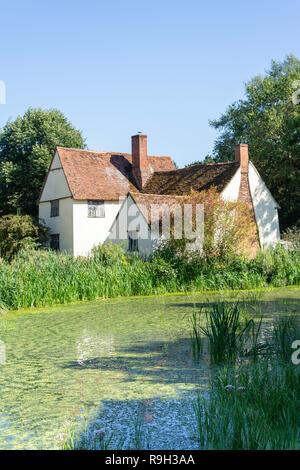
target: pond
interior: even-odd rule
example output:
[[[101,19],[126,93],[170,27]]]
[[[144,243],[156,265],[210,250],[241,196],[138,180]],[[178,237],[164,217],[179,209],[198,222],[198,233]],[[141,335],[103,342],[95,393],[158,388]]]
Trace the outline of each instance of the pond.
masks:
[[[80,426],[94,422],[106,431],[120,432],[126,441],[131,439],[130,426],[134,428],[138,409],[142,405],[149,439],[148,444],[150,448],[193,448],[193,434],[190,420],[191,408],[191,394],[207,386],[208,366],[203,362],[199,365],[193,359],[190,341],[190,314],[213,301],[226,299],[247,302],[254,315],[263,314],[266,322],[279,313],[300,313],[300,288],[283,288],[265,292],[247,292],[219,294],[170,295],[162,297],[137,298],[89,302],[38,310],[12,312],[0,317],[0,339],[6,350],[5,363],[0,364],[0,449],[50,449],[59,448],[64,432],[73,423]],[[181,437],[174,435],[180,427]]]

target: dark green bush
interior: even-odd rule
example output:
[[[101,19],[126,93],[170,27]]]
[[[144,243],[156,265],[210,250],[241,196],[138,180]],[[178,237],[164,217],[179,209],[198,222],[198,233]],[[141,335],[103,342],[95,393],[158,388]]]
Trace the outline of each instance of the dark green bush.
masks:
[[[10,259],[21,250],[30,247],[37,247],[47,241],[48,237],[48,231],[46,227],[40,223],[36,222],[30,215],[6,215],[1,217],[0,218],[0,256],[7,259]]]

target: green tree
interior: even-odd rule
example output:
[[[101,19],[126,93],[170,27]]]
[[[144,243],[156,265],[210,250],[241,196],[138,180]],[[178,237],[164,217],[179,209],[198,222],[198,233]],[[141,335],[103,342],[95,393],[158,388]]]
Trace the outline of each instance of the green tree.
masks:
[[[22,117],[18,117],[15,121],[8,121],[0,133],[0,215],[12,213],[16,213],[19,209],[23,214],[37,215],[38,210],[36,203],[56,145],[77,148],[84,148],[85,144],[80,131],[76,130],[61,112],[55,109],[45,110],[29,108]]]
[[[300,106],[298,103],[300,95],[294,88],[300,88],[300,61],[292,56],[287,56],[283,62],[272,62],[270,70],[266,72],[265,76],[256,76],[245,85],[245,98],[232,104],[220,118],[209,123],[221,133],[215,142],[214,151],[214,161],[219,162],[229,161],[233,159],[233,150],[235,143],[249,143],[249,155],[270,190],[281,207],[280,214],[281,227],[285,228],[294,224],[300,223]]]
[[[205,159],[201,160],[197,160],[192,162],[185,165],[185,167],[189,167],[197,164],[201,164],[214,163],[215,161],[215,160],[212,155],[208,154],[203,158]]]
[[[2,257],[10,260],[19,250],[30,247],[37,247],[47,241],[49,237],[47,228],[42,224],[37,222],[29,215],[7,215],[0,218],[0,257]]]

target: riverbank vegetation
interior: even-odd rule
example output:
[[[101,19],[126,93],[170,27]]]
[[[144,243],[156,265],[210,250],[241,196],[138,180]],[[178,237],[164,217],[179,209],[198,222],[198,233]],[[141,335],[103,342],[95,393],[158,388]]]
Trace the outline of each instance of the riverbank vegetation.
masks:
[[[125,296],[160,294],[171,292],[201,291],[235,289],[250,289],[291,285],[300,285],[300,251],[296,249],[287,249],[281,246],[258,253],[254,259],[248,259],[242,255],[232,254],[206,257],[196,253],[174,253],[173,247],[165,247],[148,260],[133,256],[129,258],[119,246],[103,246],[94,249],[90,256],[75,258],[71,255],[61,254],[51,251],[28,249],[21,251],[9,261],[0,259],[0,306],[2,310],[49,306],[76,301]]]
[[[277,318],[269,328],[262,332],[261,321],[256,322],[243,318],[236,306],[216,304],[211,312],[206,317],[206,327],[199,325],[200,317],[196,322],[203,335],[202,340],[208,340],[209,360],[212,365],[218,363],[212,368],[209,397],[205,399],[200,392],[194,407],[197,425],[199,448],[212,449],[238,450],[295,449],[300,447],[300,374],[299,365],[292,361],[293,343],[300,338],[300,326],[298,317],[286,316]],[[229,341],[225,344],[221,332],[225,332]],[[195,317],[193,323],[195,329]]]

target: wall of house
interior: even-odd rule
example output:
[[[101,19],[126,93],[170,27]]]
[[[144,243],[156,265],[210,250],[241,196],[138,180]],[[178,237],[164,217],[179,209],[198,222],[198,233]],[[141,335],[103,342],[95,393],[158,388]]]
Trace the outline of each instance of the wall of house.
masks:
[[[139,227],[138,251],[143,256],[148,256],[152,254],[157,243],[157,239],[155,239],[155,235],[151,234],[154,239],[150,239],[150,230],[147,221],[138,209],[130,195],[123,203],[117,217],[112,224],[110,232],[105,242],[120,245],[127,251],[129,246],[128,235],[128,230],[130,233],[130,228],[133,228],[128,220],[128,214],[134,216],[135,212],[138,219]],[[124,228],[124,232],[121,236],[120,225],[123,220]],[[133,206],[135,206],[135,210],[132,211]],[[147,237],[143,236],[147,234]]]
[[[261,247],[274,246],[280,239],[280,235],[278,213],[277,209],[278,205],[257,171],[252,162],[249,162],[249,175],[248,173],[250,191],[253,203],[256,221],[258,228]]]
[[[109,234],[109,230],[120,208],[120,203],[117,201],[105,201],[104,208],[105,206],[105,217],[97,218],[88,217],[88,201],[75,201],[73,203],[73,251],[75,256],[82,255],[87,255],[94,246],[104,242],[107,238]]]
[[[49,227],[51,234],[60,234],[60,250],[65,251],[69,253],[73,253],[73,207],[71,194],[64,174],[58,154],[56,152],[51,165],[46,182],[41,195],[39,206],[39,218],[43,220],[47,227]],[[55,217],[50,217],[51,205],[49,201],[59,199],[59,216]]]
[[[39,218],[43,220],[49,229],[51,234],[60,234],[60,250],[65,251],[69,253],[73,253],[73,201],[71,197],[68,198],[60,199],[59,202],[59,216],[55,217],[50,217],[51,205],[49,201],[45,202],[41,202],[39,205]]]
[[[233,202],[236,202],[238,198],[241,179],[241,168],[239,167],[231,180],[222,192],[221,194],[224,199],[225,200]]]

